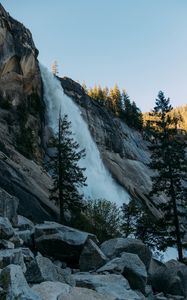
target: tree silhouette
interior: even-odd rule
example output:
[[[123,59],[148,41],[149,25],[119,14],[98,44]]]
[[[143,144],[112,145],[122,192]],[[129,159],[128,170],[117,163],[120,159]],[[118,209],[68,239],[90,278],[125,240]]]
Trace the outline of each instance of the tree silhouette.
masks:
[[[49,146],[51,148],[52,152],[47,163],[47,168],[50,172],[52,176],[53,180],[53,187],[50,191],[50,199],[55,201],[59,205],[60,209],[60,219],[61,223],[64,223],[64,211],[69,210],[75,214],[83,208],[82,196],[79,191],[79,188],[86,185],[86,179],[83,173],[85,169],[80,167],[79,164],[80,159],[85,158],[85,149],[79,150],[79,145],[72,137],[72,133],[70,129],[71,123],[72,122],[68,122],[68,118],[66,114],[62,119],[61,114],[59,114],[58,131],[51,140]]]

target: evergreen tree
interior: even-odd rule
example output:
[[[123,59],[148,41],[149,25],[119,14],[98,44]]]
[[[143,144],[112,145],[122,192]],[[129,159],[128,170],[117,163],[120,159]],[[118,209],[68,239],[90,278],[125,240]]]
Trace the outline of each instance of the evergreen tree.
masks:
[[[136,129],[138,130],[142,130],[143,126],[143,116],[139,108],[137,107],[135,102],[133,101],[131,105],[131,126]]]
[[[131,103],[130,99],[126,91],[123,91],[123,101],[122,99],[124,110],[123,114],[122,114],[124,119],[128,126],[129,126],[138,130],[142,130],[143,126],[143,116],[140,110],[137,106],[135,102],[134,101]]]
[[[82,203],[82,195],[79,193],[78,188],[84,186],[86,179],[83,173],[85,169],[80,167],[78,164],[80,159],[85,158],[85,149],[79,151],[79,145],[72,137],[72,133],[70,129],[71,122],[68,121],[67,114],[62,118],[60,113],[59,116],[58,131],[51,140],[49,147],[53,150],[49,158],[49,160],[47,164],[47,168],[50,172],[52,176],[53,182],[53,187],[50,191],[50,199],[55,201],[59,205],[60,209],[60,219],[61,223],[64,223],[64,213],[67,209],[71,211],[76,214],[77,211],[80,211],[83,206]]]
[[[136,235],[137,227],[137,220],[140,213],[140,209],[136,203],[137,202],[133,199],[131,199],[128,204],[124,203],[122,207],[122,224],[121,229],[125,237],[131,236],[135,236]]]
[[[142,207],[140,212],[137,214],[136,219],[136,227],[135,236],[136,238],[141,240],[155,252],[156,249],[161,250],[165,250],[165,236],[167,228],[163,218],[157,220],[152,216],[148,210]]]
[[[96,84],[95,84],[92,91],[93,97],[93,99],[98,100],[98,88]]]
[[[97,91],[97,98],[100,104],[104,105],[104,95],[103,90],[99,84]]]
[[[89,88],[87,93],[89,97],[93,98],[93,89],[91,87]]]
[[[120,115],[122,108],[122,98],[121,93],[117,85],[118,84],[115,84],[113,89],[110,89],[110,93],[109,95],[111,102],[111,106],[114,113],[118,116]]]
[[[147,245],[155,251],[157,247],[159,250],[163,250],[161,245],[163,244],[164,237],[166,228],[164,223],[162,219],[158,220],[155,220],[153,216],[148,211],[144,206],[133,199],[131,199],[128,204],[124,204],[122,208],[122,224],[121,228],[123,233],[126,237],[132,236],[133,237],[141,240]]]
[[[107,86],[105,88],[104,86],[103,93],[103,94],[105,102],[105,104],[109,96],[109,90]]]
[[[83,89],[85,93],[88,93],[88,91],[85,81],[83,81],[82,86]]]
[[[132,110],[131,102],[129,97],[127,93],[126,92],[125,90],[123,93],[123,97],[124,111],[124,115],[123,113],[125,121],[128,124],[126,125],[130,125],[131,124]]]
[[[154,143],[150,148],[152,152],[151,159],[152,159],[150,167],[156,171],[156,174],[153,178],[153,186],[150,195],[151,196],[155,194],[159,195],[163,192],[167,198],[166,202],[157,206],[163,211],[166,228],[163,247],[175,245],[177,246],[179,260],[183,261],[182,239],[184,232],[182,224],[182,219],[186,213],[187,195],[185,187],[184,189],[183,180],[187,180],[187,162],[185,156],[185,152],[186,144],[184,140],[178,136],[177,132],[176,119],[175,120],[168,114],[172,111],[172,107],[170,104],[170,98],[166,99],[163,92],[160,91],[156,100],[156,104],[152,113],[154,117],[151,123],[157,123],[154,127]]]

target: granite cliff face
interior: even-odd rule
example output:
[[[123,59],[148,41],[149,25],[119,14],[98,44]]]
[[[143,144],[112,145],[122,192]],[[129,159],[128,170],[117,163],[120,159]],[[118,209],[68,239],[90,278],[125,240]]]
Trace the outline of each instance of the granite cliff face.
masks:
[[[35,46],[30,31],[24,27],[24,25],[13,19],[4,9],[0,3],[0,98],[1,108],[10,108],[8,115],[1,110],[1,119],[9,119],[9,131],[6,135],[3,133],[4,136],[12,138],[12,136],[16,136],[19,141],[26,133],[30,134],[33,143],[32,150],[32,154],[38,159],[42,157],[41,146],[42,115],[40,109],[42,105],[41,98],[42,100],[42,83],[37,59],[38,51]],[[25,154],[29,155],[29,151],[22,146],[24,153]],[[4,127],[3,131],[7,129]]]
[[[33,89],[37,90],[40,95],[41,91],[41,80],[37,60],[38,51],[35,46],[30,31],[24,27],[24,25],[13,19],[4,9],[0,4],[0,47],[1,51],[0,62],[0,80],[1,88],[5,96],[12,96],[12,100],[15,106],[20,100],[20,95],[27,95],[32,93]]]
[[[42,159],[44,152],[42,146],[42,132],[44,125],[44,107],[42,97],[42,83],[37,59],[38,51],[35,46],[30,31],[24,27],[24,25],[11,18],[0,3],[0,193],[0,200],[4,199],[4,191],[8,192],[7,199],[11,199],[14,195],[19,203],[19,212],[38,221],[56,218],[56,210],[48,200],[48,188],[51,183],[50,178],[38,164]]]
[[[76,82],[71,79],[65,77],[60,79],[64,92],[76,102],[81,110],[83,117],[87,123],[92,136],[100,151],[104,163],[112,175],[129,193],[133,197],[134,197],[149,209],[155,217],[159,217],[160,215],[158,211],[146,196],[149,192],[151,188],[151,179],[152,171],[149,169],[148,164],[150,160],[150,154],[148,150],[148,142],[142,138],[142,134],[133,129],[130,128],[118,118],[114,117],[113,113],[109,111],[103,106],[86,95],[83,88]]]
[[[34,44],[30,31],[24,27],[24,25],[11,18],[0,4],[0,152],[1,157],[0,164],[0,188],[6,190],[9,194],[17,197],[19,201],[19,209],[22,214],[33,218],[37,220],[54,218],[57,214],[56,210],[48,200],[48,188],[52,181],[43,169],[41,165],[45,150],[42,142],[48,125],[44,123],[45,107],[42,97],[42,81],[37,58],[38,52]],[[125,123],[114,117],[112,113],[85,94],[84,90],[79,84],[68,78],[61,78],[61,83],[65,93],[73,99],[79,106],[82,112],[83,117],[87,123],[92,136],[96,143],[100,151],[104,163],[116,180],[134,197],[143,202],[156,217],[159,214],[155,208],[145,196],[149,192],[151,185],[151,172],[147,166],[149,159],[149,153],[147,147],[147,142],[143,139],[141,134],[134,130],[129,128]]]

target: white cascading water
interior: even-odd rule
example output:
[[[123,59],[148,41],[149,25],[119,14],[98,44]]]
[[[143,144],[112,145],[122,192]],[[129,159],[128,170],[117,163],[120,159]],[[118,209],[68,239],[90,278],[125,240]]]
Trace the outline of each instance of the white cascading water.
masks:
[[[121,186],[116,183],[104,166],[102,161],[100,157],[99,151],[95,143],[92,138],[87,125],[81,116],[81,112],[77,105],[73,101],[72,99],[64,94],[63,89],[59,81],[55,78],[53,74],[49,72],[47,68],[41,65],[40,64],[40,68],[44,87],[44,99],[47,107],[48,121],[48,125],[52,128],[53,132],[56,132],[58,125],[58,119],[60,108],[63,115],[68,115],[68,120],[71,121],[71,130],[72,130],[74,139],[79,143],[81,149],[86,148],[86,157],[80,160],[80,166],[86,168],[85,173],[84,173],[87,178],[87,186],[83,187],[83,191],[85,198],[97,199],[101,198],[109,200],[115,203],[120,206],[125,202],[125,203],[129,202],[129,195]]]

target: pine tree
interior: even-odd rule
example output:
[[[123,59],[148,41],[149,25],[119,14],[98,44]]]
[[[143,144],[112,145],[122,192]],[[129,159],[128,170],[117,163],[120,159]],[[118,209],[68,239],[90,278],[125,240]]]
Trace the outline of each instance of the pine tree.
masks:
[[[130,126],[131,122],[132,114],[132,107],[130,99],[128,95],[124,89],[123,94],[123,101],[124,109],[124,113],[123,113],[125,121],[127,124],[128,125]]]
[[[137,227],[137,220],[141,210],[136,203],[137,202],[133,199],[131,199],[128,204],[124,203],[122,207],[122,224],[121,229],[125,237],[131,236],[135,236],[136,235]]]
[[[83,206],[82,201],[82,195],[79,193],[78,188],[84,186],[86,179],[83,173],[86,168],[81,168],[78,164],[80,159],[85,158],[85,149],[79,151],[79,145],[72,137],[72,133],[70,129],[71,124],[66,114],[62,120],[61,114],[59,114],[58,131],[51,140],[49,146],[52,150],[52,154],[50,156],[47,164],[47,168],[50,172],[52,176],[53,182],[53,187],[50,191],[50,199],[55,201],[59,205],[60,209],[60,219],[61,223],[64,223],[64,212],[67,210],[71,210],[75,215],[77,211],[80,211]]]
[[[104,95],[102,87],[99,85],[98,87],[97,94],[97,98],[100,104],[103,105],[104,105]]]
[[[111,106],[114,113],[118,116],[120,115],[122,108],[122,98],[121,93],[117,85],[118,84],[115,84],[113,89],[112,87],[110,90],[110,94],[109,95],[111,102]]]
[[[94,98],[93,95],[93,88],[89,88],[88,91],[89,92],[87,92],[89,97]]]
[[[83,89],[86,94],[88,93],[88,91],[85,81],[83,81],[82,86]]]
[[[93,94],[93,99],[98,100],[98,88],[96,84],[95,84],[92,90]]]
[[[142,130],[143,126],[143,116],[140,110],[134,101],[131,103],[130,99],[128,95],[124,89],[123,94],[122,104],[123,106],[123,111],[122,116],[127,124],[129,126],[138,130]]]
[[[146,208],[142,207],[140,212],[136,215],[136,227],[135,236],[136,238],[141,240],[155,252],[156,249],[161,250],[165,250],[166,245],[165,242],[165,236],[167,228],[163,218],[161,218],[158,220],[155,219]]]
[[[135,102],[133,101],[131,105],[131,126],[136,129],[138,130],[142,130],[143,126],[143,116],[140,110],[137,106]]]
[[[156,249],[163,250],[162,247],[164,239],[164,236],[166,228],[164,223],[162,219],[156,221],[150,213],[141,203],[137,203],[137,200],[131,199],[128,204],[123,204],[122,211],[122,224],[121,229],[125,237],[133,237],[141,240],[147,245],[155,251]]]
[[[167,230],[165,230],[165,236],[163,246],[170,246],[175,245],[177,246],[179,262],[183,260],[182,240],[184,233],[182,222],[182,219],[186,213],[187,195],[183,182],[183,180],[187,180],[187,162],[185,156],[185,152],[186,144],[183,138],[179,137],[177,133],[176,118],[175,120],[168,114],[172,111],[172,107],[170,104],[170,98],[166,99],[163,92],[160,91],[156,100],[156,104],[152,113],[154,117],[152,121],[154,130],[154,143],[150,148],[152,152],[151,159],[152,159],[150,167],[156,171],[156,175],[152,177],[153,183],[152,189],[150,196],[164,193],[167,198],[167,202],[157,205],[163,211],[165,223]]]

